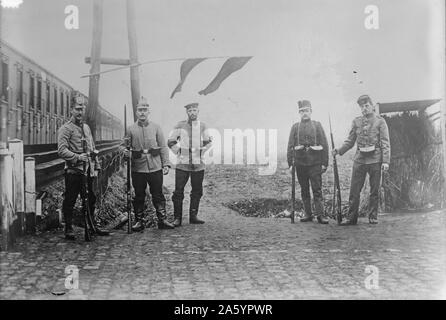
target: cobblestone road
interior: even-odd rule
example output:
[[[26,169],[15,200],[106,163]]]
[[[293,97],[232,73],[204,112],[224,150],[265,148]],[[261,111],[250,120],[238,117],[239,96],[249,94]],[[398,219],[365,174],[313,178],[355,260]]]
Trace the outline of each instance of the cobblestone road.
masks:
[[[207,221],[205,225],[189,225],[186,218],[183,227],[173,230],[148,229],[143,233],[128,235],[123,231],[116,232],[110,237],[100,237],[90,244],[82,241],[82,229],[78,229],[79,240],[73,243],[64,240],[61,232],[46,233],[39,236],[28,236],[21,238],[14,252],[0,253],[1,283],[0,297],[4,299],[197,299],[274,299],[345,298],[349,299],[400,298],[445,298],[446,253],[445,212],[384,216],[380,218],[380,224],[372,227],[363,220],[357,227],[337,227],[333,221],[328,226],[298,223],[291,225],[289,219],[266,219],[242,217],[223,207],[214,208],[204,200],[201,216]],[[79,270],[79,290],[64,290],[65,267],[75,265]],[[375,266],[379,273],[379,289],[366,289],[365,280],[370,274],[365,271],[367,265]],[[66,292],[58,297],[51,292]]]

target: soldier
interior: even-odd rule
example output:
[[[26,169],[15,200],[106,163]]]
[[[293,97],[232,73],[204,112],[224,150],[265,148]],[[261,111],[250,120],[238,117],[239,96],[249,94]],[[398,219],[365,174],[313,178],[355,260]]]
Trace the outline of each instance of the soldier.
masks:
[[[175,190],[172,197],[174,208],[174,224],[176,227],[181,226],[184,194],[184,188],[190,176],[191,184],[192,188],[190,198],[189,223],[194,224],[202,224],[205,222],[197,218],[200,200],[203,193],[203,189],[202,185],[205,171],[205,165],[203,159],[203,155],[212,146],[211,139],[208,133],[207,126],[202,122],[198,120],[198,116],[199,112],[198,103],[190,103],[185,106],[188,120],[180,121],[174,128],[168,139],[168,146],[177,156],[177,161],[175,173]]]
[[[361,109],[362,115],[354,119],[352,125],[349,135],[342,146],[332,151],[333,155],[342,155],[354,146],[355,142],[357,143],[357,150],[354,159],[351,182],[349,201],[348,219],[341,224],[344,225],[356,225],[358,218],[358,212],[360,200],[360,193],[365,181],[366,174],[369,174],[370,191],[369,206],[369,213],[368,215],[370,224],[377,224],[378,196],[380,185],[381,170],[387,171],[389,167],[390,157],[390,148],[388,127],[384,119],[375,113],[374,106],[371,99],[368,95],[363,95],[358,98],[357,102]]]
[[[144,230],[143,216],[147,184],[149,185],[152,201],[156,211],[159,229],[173,229],[174,225],[167,220],[166,211],[166,201],[162,190],[163,182],[163,175],[168,175],[170,164],[168,157],[168,151],[161,127],[148,119],[149,111],[149,105],[145,98],[141,97],[136,110],[137,122],[129,126],[126,139],[130,139],[132,148],[132,183],[135,190],[135,196],[133,204],[135,215],[135,223],[132,227],[132,231],[139,232]],[[123,147],[121,149],[127,158],[129,155],[129,151]]]
[[[289,167],[292,171],[293,159],[296,169],[296,173],[301,189],[301,195],[304,207],[305,215],[299,221],[306,222],[312,221],[313,218],[311,205],[310,182],[313,193],[313,197],[317,219],[320,224],[328,224],[328,220],[324,216],[324,207],[322,193],[322,173],[326,172],[328,164],[328,144],[324,130],[320,122],[311,120],[312,109],[310,101],[306,100],[298,101],[299,111],[301,122],[296,123],[292,126],[288,142],[287,157]]]
[[[97,152],[95,149],[95,144],[89,126],[83,122],[86,108],[84,98],[79,95],[74,97],[70,105],[71,119],[58,130],[58,155],[65,160],[65,190],[62,210],[64,215],[65,223],[65,238],[69,240],[75,240],[75,237],[72,226],[72,217],[74,205],[82,187],[84,173],[88,176],[89,207],[94,219],[94,213],[96,198],[92,189],[92,184],[94,177],[97,177],[100,166],[98,159],[94,156]],[[109,232],[95,228],[96,234],[100,236],[109,235]],[[87,146],[87,153],[84,153],[83,146],[84,138]],[[83,164],[86,162],[87,172],[83,172]]]

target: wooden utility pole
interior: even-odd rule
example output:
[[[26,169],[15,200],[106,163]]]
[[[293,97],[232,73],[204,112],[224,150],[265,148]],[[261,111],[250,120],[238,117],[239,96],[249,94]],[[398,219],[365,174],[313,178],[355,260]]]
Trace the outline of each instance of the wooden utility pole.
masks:
[[[130,67],[130,72],[131,94],[132,100],[134,121],[136,121],[136,106],[140,97],[139,72],[137,46],[137,37],[136,37],[134,0],[126,0],[126,8],[129,49],[129,59],[105,58],[101,58],[102,19],[102,8],[103,0],[95,0],[93,17],[94,15],[93,37],[91,57],[85,57],[85,62],[91,64],[90,75],[89,100],[89,107],[87,113],[87,121],[93,133],[95,132],[96,112],[98,104],[99,86],[99,78],[100,64],[117,65],[135,65]]]
[[[442,207],[444,207],[446,200],[446,107],[445,103],[446,93],[446,89],[443,94],[443,100],[440,102],[441,114],[440,113],[441,121],[442,146],[443,173],[442,171],[443,185],[442,200]],[[445,43],[443,61],[444,65],[443,83],[445,86],[446,78],[446,58],[445,60],[446,54],[446,24],[443,18],[444,30],[444,35]],[[445,2],[441,2],[444,7],[443,10],[446,17],[446,6]]]
[[[126,0],[127,10],[127,26],[128,30],[129,50],[130,64],[138,64],[137,43],[136,38],[135,17],[134,0]],[[133,111],[134,117],[134,121],[137,121],[136,114],[136,106],[140,97],[139,76],[139,66],[134,66],[130,68],[130,78],[132,101]]]
[[[101,52],[103,9],[103,0],[94,0],[93,9],[93,34],[91,54],[91,64],[90,73],[96,73],[100,72],[101,56]],[[99,102],[99,75],[90,76],[89,83],[89,91],[87,115],[87,119],[86,121],[90,128],[94,140],[96,140],[96,134],[97,110]]]

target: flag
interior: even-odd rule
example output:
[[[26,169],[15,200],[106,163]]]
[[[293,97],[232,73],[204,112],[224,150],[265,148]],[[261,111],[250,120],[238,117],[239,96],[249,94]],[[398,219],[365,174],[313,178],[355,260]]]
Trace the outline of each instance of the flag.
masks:
[[[180,80],[178,84],[172,93],[170,97],[172,99],[176,93],[181,91],[182,87],[183,84],[187,76],[191,71],[194,67],[207,58],[194,58],[192,59],[188,59],[183,62],[181,66],[180,73]]]
[[[242,68],[252,57],[232,57],[227,59],[221,68],[219,72],[207,87],[199,92],[200,95],[206,95],[213,92],[217,90],[223,81],[229,76],[236,71]]]

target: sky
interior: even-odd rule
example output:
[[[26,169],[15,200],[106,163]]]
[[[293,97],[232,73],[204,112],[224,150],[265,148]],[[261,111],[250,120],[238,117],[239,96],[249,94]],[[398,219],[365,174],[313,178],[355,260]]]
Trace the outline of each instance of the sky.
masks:
[[[181,91],[171,100],[170,95],[179,80],[180,60],[140,66],[140,91],[150,102],[152,121],[159,122],[166,133],[180,120],[185,118],[184,104],[194,101],[200,102],[200,118],[211,127],[219,129],[278,129],[279,152],[285,148],[290,128],[298,119],[297,100],[309,99],[313,107],[313,119],[321,121],[328,135],[328,113],[331,117],[336,141],[346,138],[352,119],[360,114],[356,101],[358,95],[369,94],[375,102],[386,102],[444,98],[445,13],[443,0],[314,0],[310,1],[280,0],[135,0],[138,53],[140,61],[164,59],[233,56],[254,56],[243,68],[226,79],[217,91],[202,97],[197,93],[206,87],[217,73],[225,59],[209,59],[198,65],[189,75]],[[3,39],[80,91],[88,94],[88,79],[80,77],[89,73],[89,66],[84,61],[84,57],[89,56],[92,42],[92,0],[24,0],[18,9],[3,9],[1,19]],[[124,0],[104,0],[102,57],[128,58],[128,46],[125,7]],[[99,104],[123,120],[123,104],[131,105],[129,70],[122,70],[101,75]],[[72,4],[79,8],[79,30],[66,30],[64,8]],[[379,10],[379,29],[367,30],[364,25],[367,15],[364,11],[367,5],[375,5]],[[100,69],[105,70],[112,67],[103,65]]]

